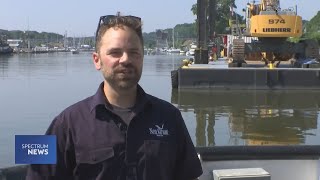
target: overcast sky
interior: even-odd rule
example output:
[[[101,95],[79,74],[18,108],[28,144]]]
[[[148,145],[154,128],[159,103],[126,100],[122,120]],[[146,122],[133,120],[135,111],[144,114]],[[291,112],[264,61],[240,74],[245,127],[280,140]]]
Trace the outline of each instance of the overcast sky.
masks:
[[[63,34],[67,31],[68,36],[89,36],[94,34],[100,15],[114,14],[119,11],[126,15],[131,15],[140,16],[143,21],[143,32],[150,32],[159,29],[172,28],[175,24],[189,23],[193,22],[196,18],[191,11],[192,4],[196,3],[196,0],[85,0],[31,0],[1,0],[0,21],[0,29],[11,30],[30,30],[52,32]],[[310,20],[320,9],[320,4],[319,0],[281,0],[281,4],[282,8],[298,6],[298,13],[306,20]],[[244,7],[248,0],[235,0],[239,11]]]

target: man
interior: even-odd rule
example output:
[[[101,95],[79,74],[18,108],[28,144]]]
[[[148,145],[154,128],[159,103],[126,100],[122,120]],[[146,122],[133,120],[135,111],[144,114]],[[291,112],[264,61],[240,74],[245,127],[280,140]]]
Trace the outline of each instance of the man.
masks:
[[[138,83],[141,77],[143,62],[143,39],[140,18],[132,16],[101,16],[96,35],[96,51],[93,55],[93,61],[96,69],[101,71],[105,81],[99,87],[96,94],[69,107],[54,119],[46,134],[55,134],[57,138],[57,165],[31,165],[28,171],[27,180],[49,179],[106,180],[190,180],[195,179],[202,174],[201,165],[179,110],[169,103],[145,93]]]

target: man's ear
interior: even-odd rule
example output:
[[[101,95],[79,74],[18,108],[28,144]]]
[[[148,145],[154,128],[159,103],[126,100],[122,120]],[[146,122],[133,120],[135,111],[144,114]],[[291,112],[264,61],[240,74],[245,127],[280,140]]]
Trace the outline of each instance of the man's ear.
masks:
[[[93,63],[94,63],[96,69],[99,70],[101,69],[100,57],[98,53],[96,52],[95,51],[92,55],[93,59]]]

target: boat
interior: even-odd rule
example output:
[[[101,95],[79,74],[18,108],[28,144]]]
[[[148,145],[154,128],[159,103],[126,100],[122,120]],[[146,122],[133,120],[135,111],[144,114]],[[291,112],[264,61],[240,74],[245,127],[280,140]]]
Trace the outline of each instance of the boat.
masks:
[[[1,38],[0,41],[0,55],[9,54],[13,53],[13,50],[5,40]]]
[[[198,46],[194,44],[196,43],[192,43],[191,45],[190,43],[190,49],[186,52],[186,56],[194,56],[195,54],[195,50],[197,47]]]
[[[283,146],[275,145],[273,146],[227,146],[201,147],[197,148],[198,154],[201,161],[203,172],[202,176],[198,179],[203,180],[243,179],[286,180],[318,180],[320,169],[320,145],[291,145]]]
[[[175,47],[168,49],[167,52],[170,53],[180,53],[181,49],[177,48],[173,48]]]
[[[186,52],[186,56],[194,56],[195,54],[195,49],[188,49],[190,50]]]
[[[186,51],[182,50],[180,50],[180,55],[186,55]]]
[[[175,31],[174,33],[175,28],[173,28],[172,35],[172,41],[173,39],[172,43],[173,43],[171,48],[170,48],[166,51],[171,54],[175,54],[178,53],[178,55],[181,51],[181,49],[179,48],[175,48]]]
[[[76,39],[77,38],[73,37],[73,45],[70,50],[71,53],[74,54],[79,54],[80,53],[79,48],[81,47],[80,44],[80,40],[79,38],[78,46],[76,46]]]
[[[252,179],[265,179],[280,180],[318,180],[320,169],[320,163],[319,159],[320,155],[320,145],[297,145],[279,146],[224,146],[202,147],[197,147],[198,156],[202,165],[203,173],[199,178],[199,180],[217,180],[219,175],[226,175],[231,179],[231,175],[236,176],[232,178],[241,180],[241,176],[251,176]],[[24,179],[26,175],[27,165],[21,165],[19,166],[9,167],[0,169],[0,177],[7,180]],[[228,178],[220,178],[220,180]]]
[[[73,54],[79,54],[79,50],[77,49],[72,49],[69,51]]]
[[[47,46],[42,44],[41,46],[36,46],[33,48],[32,49],[32,53],[48,53],[49,51],[49,47],[47,47]]]

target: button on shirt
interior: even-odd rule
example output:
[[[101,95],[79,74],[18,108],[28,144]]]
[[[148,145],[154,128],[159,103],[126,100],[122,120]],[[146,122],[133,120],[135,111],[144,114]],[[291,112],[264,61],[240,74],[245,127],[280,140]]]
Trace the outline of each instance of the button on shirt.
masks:
[[[103,91],[103,83],[101,83],[96,94],[71,106],[66,109],[54,119],[47,131],[46,134],[53,134],[57,136],[57,165],[31,165],[28,170],[27,176],[27,180],[53,179],[98,180],[120,180],[124,179],[151,180],[190,180],[199,177],[202,173],[201,165],[190,137],[180,112],[176,107],[167,102],[145,93],[142,88],[138,85],[137,103],[131,110],[133,112],[125,117],[120,117],[114,109],[108,102]],[[123,123],[125,118],[129,119],[130,124]]]

